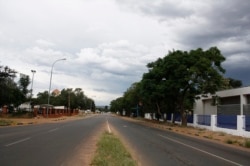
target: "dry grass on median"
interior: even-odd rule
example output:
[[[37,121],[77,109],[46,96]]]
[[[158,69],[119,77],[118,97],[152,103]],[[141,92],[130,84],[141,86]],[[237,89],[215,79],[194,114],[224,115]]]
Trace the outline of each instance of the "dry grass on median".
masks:
[[[124,166],[134,166],[138,165],[136,163],[120,141],[120,140],[111,133],[109,133],[105,132],[101,137],[97,145],[97,149],[96,154],[93,160],[91,165],[94,166],[115,166],[119,165]]]

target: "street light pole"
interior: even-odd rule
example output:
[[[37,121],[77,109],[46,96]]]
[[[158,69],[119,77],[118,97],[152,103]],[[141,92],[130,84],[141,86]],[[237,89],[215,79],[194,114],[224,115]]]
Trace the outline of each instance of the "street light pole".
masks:
[[[51,69],[50,80],[49,88],[48,95],[48,100],[47,113],[47,119],[48,117],[48,109],[50,102],[50,96],[51,84],[52,78],[53,68],[56,62],[63,60],[66,60],[66,58],[62,58],[64,59],[59,59],[53,62]]]
[[[30,102],[30,111],[32,109],[31,104],[32,95],[33,91],[33,85],[34,75],[36,72],[36,70],[31,70],[32,74],[32,78],[31,87]]]

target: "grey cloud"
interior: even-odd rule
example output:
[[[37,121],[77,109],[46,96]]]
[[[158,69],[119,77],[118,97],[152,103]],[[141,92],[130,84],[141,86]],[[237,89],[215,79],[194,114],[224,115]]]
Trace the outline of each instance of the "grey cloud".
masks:
[[[188,9],[186,9],[178,5],[175,4],[177,3],[171,3],[167,1],[161,1],[160,3],[156,4],[154,4],[146,6],[141,6],[141,11],[144,13],[149,14],[147,15],[159,16],[161,20],[164,20],[168,18],[179,18],[186,17],[190,16],[193,12],[192,10]]]
[[[52,3],[48,0],[36,2],[29,0],[21,1],[13,0],[1,3],[0,10],[0,50],[1,64],[9,66],[23,73],[30,73],[31,68],[37,70],[35,81],[39,82],[40,90],[47,89],[49,74],[53,60],[66,57],[67,61],[56,64],[55,73],[52,85],[60,87],[80,87],[91,96],[99,93],[97,99],[108,104],[108,100],[124,92],[131,84],[140,80],[143,73],[147,71],[146,64],[155,60],[167,54],[169,50],[178,49],[187,50],[201,47],[205,49],[216,45],[227,59],[223,65],[227,70],[226,74],[232,78],[241,79],[246,83],[250,83],[247,73],[250,69],[249,65],[250,61],[250,5],[249,0],[211,0],[207,1],[189,0],[144,0],[136,1],[132,0],[98,1],[64,1],[56,0]]]

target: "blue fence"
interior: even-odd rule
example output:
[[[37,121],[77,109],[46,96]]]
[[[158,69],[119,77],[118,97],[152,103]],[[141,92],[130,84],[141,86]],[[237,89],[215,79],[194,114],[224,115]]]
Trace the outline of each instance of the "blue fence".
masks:
[[[197,123],[200,125],[212,126],[211,125],[211,115],[198,115],[197,119]]]
[[[180,123],[181,119],[181,114],[179,113],[174,113],[174,115],[175,121],[179,121]],[[193,123],[193,118],[194,120],[193,116],[195,115],[191,114],[193,115],[188,115],[187,120],[188,123]],[[171,117],[172,119],[172,113],[168,113],[166,117],[168,121],[169,119],[169,121],[172,120]]]
[[[237,129],[237,115],[217,115],[217,127],[232,129]]]
[[[245,116],[245,126],[246,124],[245,129],[246,131],[250,131],[250,115],[246,115],[248,116]]]
[[[181,115],[178,111],[177,113],[174,113],[174,120],[180,122],[181,122]]]
[[[194,120],[193,115],[188,115],[187,122],[189,123],[193,123],[193,118]]]
[[[169,121],[173,119],[171,119],[172,117],[172,113],[168,113],[166,118],[168,119],[166,120],[170,120]]]

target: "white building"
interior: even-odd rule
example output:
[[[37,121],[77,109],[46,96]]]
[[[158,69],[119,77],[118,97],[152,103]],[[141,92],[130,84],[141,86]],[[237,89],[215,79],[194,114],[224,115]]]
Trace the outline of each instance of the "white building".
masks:
[[[223,114],[244,115],[249,115],[250,113],[250,87],[241,87],[243,88],[231,89],[227,90],[219,91],[212,95],[210,94],[204,97],[204,96],[197,100],[196,101],[194,105],[194,114],[212,115],[215,114]]]
[[[201,96],[201,98],[196,100],[194,107],[193,126],[195,127],[206,128],[210,130],[223,132],[239,136],[250,137],[250,87],[241,87],[243,88],[232,89],[220,91],[217,92],[213,95],[210,94],[206,96]]]

